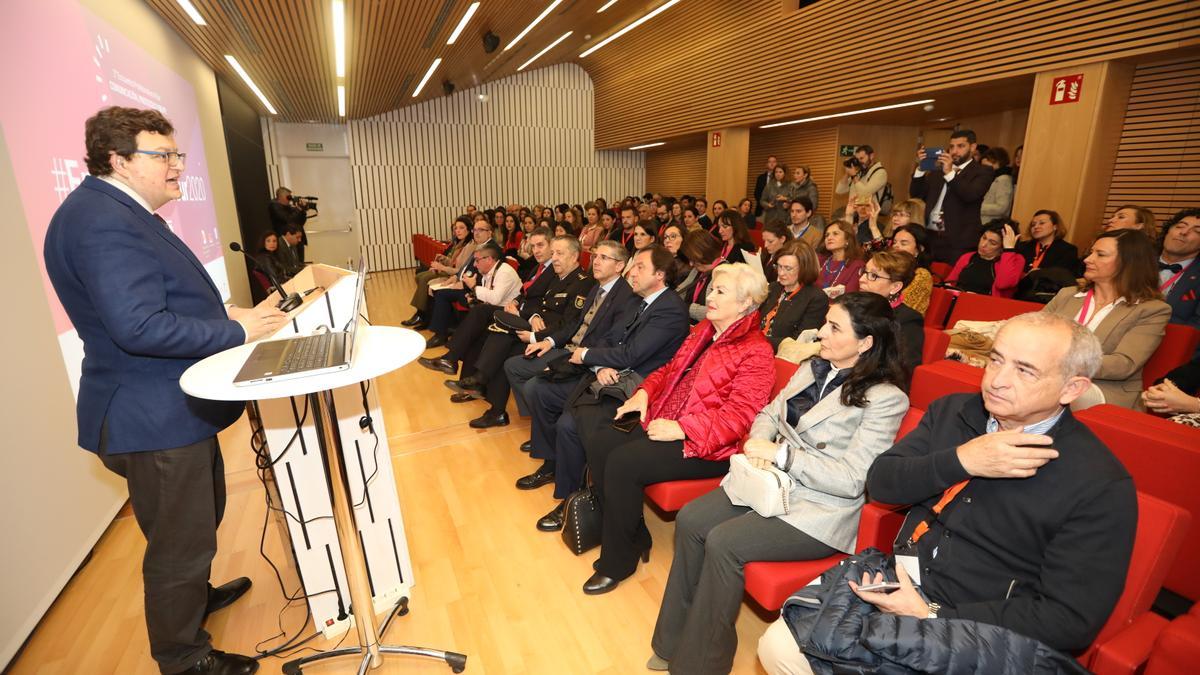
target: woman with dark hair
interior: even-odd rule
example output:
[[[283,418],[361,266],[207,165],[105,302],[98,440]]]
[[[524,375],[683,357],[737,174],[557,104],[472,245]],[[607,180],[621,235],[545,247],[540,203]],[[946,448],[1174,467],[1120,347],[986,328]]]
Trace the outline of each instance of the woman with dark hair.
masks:
[[[776,278],[775,264],[779,253],[785,245],[793,240],[789,229],[781,223],[772,223],[765,227],[762,233],[763,247],[759,254],[764,273],[769,283],[775,282]]]
[[[1024,264],[1022,256],[1015,252],[1017,222],[1010,219],[992,221],[985,225],[975,252],[964,253],[945,279],[946,283],[968,292],[1003,297],[1012,297],[1015,293]]]
[[[693,323],[700,322],[705,316],[707,311],[705,300],[712,270],[717,266],[720,253],[720,246],[716,240],[703,229],[690,231],[685,235],[681,249],[681,253],[689,262],[695,273],[685,285],[676,285],[676,290],[689,305],[689,315]]]
[[[591,251],[598,242],[604,239],[608,231],[601,222],[601,209],[593,203],[589,203],[586,208],[585,216],[586,218],[586,224],[579,233],[580,244],[583,251]]]
[[[753,418],[768,400],[774,377],[773,352],[760,330],[757,309],[767,293],[762,275],[745,263],[718,266],[713,272],[712,289],[706,301],[706,318],[689,334],[673,358],[664,366],[650,374],[628,400],[615,411],[614,420],[632,412],[642,422],[626,433],[613,429],[609,420],[601,420],[598,428],[579,429],[596,491],[603,500],[603,531],[601,555],[582,590],[591,595],[609,592],[636,570],[638,558],[647,559],[652,541],[642,517],[644,486],[656,482],[721,476],[728,471],[728,458],[735,453]]]
[[[516,251],[518,262],[518,271],[522,278],[536,266],[536,260],[533,255],[531,244],[529,236],[538,225],[537,220],[531,211],[521,215],[521,239]]]
[[[981,204],[980,211],[981,220],[985,223],[997,219],[1008,218],[1011,211],[1014,187],[1013,174],[1012,170],[1009,166],[1009,155],[1003,147],[990,147],[981,154],[980,162],[983,166],[991,168],[994,173],[994,178]]]
[[[281,283],[287,281],[290,277],[284,264],[279,254],[279,238],[274,231],[268,230],[260,237],[258,245],[255,250],[255,259],[264,267],[270,271],[271,275]],[[264,290],[269,293],[274,289],[269,278],[256,270],[256,277],[260,275],[264,278],[257,279]]]
[[[892,307],[898,328],[899,348],[904,367],[910,372],[922,362],[924,339],[924,317],[901,301],[902,290],[912,282],[916,268],[916,260],[909,254],[902,251],[890,250],[876,252],[867,260],[860,279],[860,289],[884,297]]]
[[[1153,212],[1148,208],[1136,205],[1126,204],[1117,208],[1113,215],[1104,221],[1101,228],[1102,232],[1125,229],[1131,229],[1140,230],[1153,241],[1157,241],[1159,235],[1156,218]]]
[[[573,207],[565,213],[562,223],[566,226],[567,232],[573,236],[578,236],[583,224],[583,220],[582,211]]]
[[[652,221],[640,221],[635,225],[634,230],[633,237],[635,252],[656,244],[657,240],[656,229]]]
[[[758,226],[754,212],[753,201],[750,197],[746,197],[739,202],[736,210],[743,219],[748,229],[756,229]]]
[[[820,268],[817,257],[811,246],[802,240],[792,240],[780,251],[775,264],[777,269],[777,281],[769,284],[767,297],[760,309],[764,334],[775,350],[785,338],[797,338],[802,331],[821,327],[830,303],[828,297],[816,283]]]
[[[556,223],[564,221],[567,213],[570,209],[570,206],[565,203],[560,203],[554,207],[554,219]]]
[[[1024,272],[1028,273],[1037,270],[1051,268],[1061,268],[1073,275],[1077,274],[1079,267],[1079,256],[1077,247],[1065,240],[1066,227],[1057,211],[1043,209],[1035,212],[1029,223],[1027,234],[1028,239],[1020,241],[1016,246],[1016,250],[1025,260]]]
[[[506,213],[504,217],[503,228],[499,235],[503,240],[500,244],[502,250],[506,256],[511,256],[516,257],[523,237],[523,232],[518,223],[518,216],[512,213]]]
[[[678,223],[673,223],[665,226],[661,237],[663,247],[672,254],[673,260],[669,271],[668,278],[673,280],[670,285],[671,289],[683,295],[680,290],[688,287],[694,280],[698,272],[691,266],[682,249],[686,234],[682,225]]]
[[[703,230],[702,224],[699,220],[699,212],[694,206],[688,206],[683,209],[683,215],[682,224],[688,233],[699,230]]]
[[[431,262],[430,268],[415,275],[416,286],[411,302],[416,311],[410,318],[402,322],[403,326],[420,327],[428,321],[425,315],[429,300],[429,284],[436,279],[455,275],[458,271],[473,255],[476,245],[472,237],[473,220],[468,216],[464,215],[457,217],[452,226],[453,239],[446,249]],[[487,215],[477,212],[476,219],[488,220]]]
[[[738,643],[735,623],[744,593],[744,567],[747,562],[813,560],[858,550],[857,529],[865,497],[865,476],[875,458],[891,447],[909,404],[903,389],[908,377],[899,362],[892,310],[881,296],[869,293],[850,293],[833,300],[820,333],[820,353],[801,366],[780,393],[755,418],[743,450],[753,466],[775,466],[793,478],[787,514],[765,517],[734,500],[736,487],[726,478],[724,486],[688,503],[679,513],[675,525],[675,553],[653,637],[649,669],[692,674],[729,673]]]
[[[915,258],[916,268],[911,282],[907,284],[901,293],[902,302],[923,316],[930,302],[933,280],[929,267],[931,263],[931,255],[928,250],[929,243],[927,230],[923,226],[916,224],[907,224],[894,228],[892,235],[891,250],[906,252]]]
[[[811,174],[808,166],[795,166],[791,173],[792,181],[788,185],[787,195],[789,203],[803,196],[808,198],[812,205],[811,211],[816,211],[819,203],[819,190],[811,178]]]
[[[1092,379],[1104,395],[1105,402],[1129,408],[1141,409],[1142,367],[1161,343],[1172,310],[1161,298],[1156,251],[1150,239],[1137,230],[1118,230],[1103,233],[1097,238],[1084,262],[1083,284],[1077,288],[1064,288],[1042,310],[1073,319],[1092,330],[1101,343],[1103,354],[1100,369]]]
[[[760,204],[763,210],[762,217],[764,223],[775,222],[781,222],[786,223],[788,219],[788,208],[789,202],[788,195],[790,183],[788,182],[786,166],[777,165],[773,171],[772,175],[766,182]]]
[[[745,262],[745,255],[755,253],[756,247],[744,223],[738,214],[732,211],[724,211],[716,219],[714,226],[721,244],[720,262],[725,263]]]
[[[842,287],[846,293],[858,291],[859,274],[863,266],[862,250],[855,240],[855,227],[843,220],[835,220],[829,224],[817,250],[821,266],[820,284],[823,289]]]

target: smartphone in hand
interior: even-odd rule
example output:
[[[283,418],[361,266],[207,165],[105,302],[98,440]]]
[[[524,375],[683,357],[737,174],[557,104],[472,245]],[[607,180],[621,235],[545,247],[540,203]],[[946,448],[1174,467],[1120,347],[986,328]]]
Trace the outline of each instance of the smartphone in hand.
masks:
[[[925,157],[920,163],[918,168],[922,171],[927,172],[931,171],[937,166],[937,157],[943,153],[942,148],[926,148],[925,153]]]
[[[866,592],[873,592],[890,593],[898,590],[901,586],[899,582],[882,582],[880,583],[859,585],[858,590]]]

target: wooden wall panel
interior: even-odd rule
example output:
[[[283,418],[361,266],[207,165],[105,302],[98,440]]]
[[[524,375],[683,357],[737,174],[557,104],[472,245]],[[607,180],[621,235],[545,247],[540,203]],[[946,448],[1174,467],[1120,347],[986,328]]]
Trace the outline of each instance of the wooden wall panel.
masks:
[[[768,130],[751,130],[748,179],[745,196],[753,197],[756,178],[764,171],[767,157],[774,154],[780,163],[786,165],[789,170],[796,165],[805,165],[810,168],[812,179],[817,185],[819,193],[817,211],[827,217],[830,213],[835,180],[834,159],[837,155],[838,129],[833,126],[818,128],[785,127]]]
[[[1200,56],[1142,65],[1135,70],[1131,93],[1127,107],[1117,157],[1107,198],[1105,217],[1109,216],[1123,204],[1134,204],[1148,207],[1155,212],[1159,226],[1180,209],[1200,206]]]
[[[595,80],[597,95],[597,147],[615,147],[719,128],[781,120],[917,98],[923,92],[960,87],[1044,71],[1058,65],[1094,62],[1167,51],[1194,44],[1200,3],[1186,0],[1049,0],[1038,2],[955,0],[940,2],[856,0],[816,3],[798,12],[783,13],[779,0],[693,0],[674,7],[580,62]],[[661,105],[629,105],[629,92],[644,89],[647,83],[685,83],[688,91],[705,95],[676,97],[665,115]],[[920,54],[913,48],[950,25],[955,39],[935,53]],[[869,44],[858,57],[836,46],[848,35],[870,35]],[[704,39],[679,39],[690,26]]]
[[[595,151],[593,147],[593,94],[589,78],[579,66],[566,64],[521,74],[486,86],[491,99],[485,104],[470,90],[349,124],[350,152],[363,249],[371,269],[384,270],[413,266],[411,235],[419,231],[444,239],[452,220],[471,202],[483,207],[515,202],[525,204],[582,203],[597,196],[620,197],[638,192],[646,179],[642,153],[626,151]]]
[[[645,192],[654,192],[677,197],[687,194],[698,196],[705,195],[706,185],[707,149],[702,138],[694,142],[645,152]]]
[[[979,143],[1004,148],[1011,157],[1017,147],[1023,144],[1029,116],[1029,108],[1022,108],[981,115],[975,115],[952,120],[923,128],[921,132],[927,146],[942,145],[948,142],[949,135],[956,123],[962,128],[975,130]]]

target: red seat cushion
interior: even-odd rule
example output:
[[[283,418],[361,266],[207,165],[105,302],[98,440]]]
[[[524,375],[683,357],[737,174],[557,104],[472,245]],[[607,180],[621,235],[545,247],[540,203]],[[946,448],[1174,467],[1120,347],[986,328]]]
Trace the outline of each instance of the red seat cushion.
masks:
[[[951,393],[975,393],[979,391],[984,370],[955,361],[944,359],[923,365],[915,369],[909,395],[911,407],[926,410],[934,400]]]
[[[955,302],[955,294],[943,288],[932,288],[929,304],[924,315],[926,327],[941,329],[945,327],[947,317]]]
[[[1164,377],[1172,370],[1190,361],[1200,341],[1200,331],[1188,326],[1177,324],[1168,324],[1162,341],[1144,365],[1143,372],[1143,383],[1145,387],[1149,387],[1160,378]]]
[[[668,512],[677,511],[689,502],[715,489],[720,485],[721,477],[701,479],[668,481],[647,485],[644,491],[646,496],[661,509]]]
[[[960,320],[985,321],[997,321],[1007,319],[1028,312],[1040,311],[1044,306],[1036,303],[973,293],[960,293],[956,300],[945,326],[951,328]]]
[[[946,351],[950,342],[950,335],[941,329],[929,327],[928,325],[924,327],[924,338],[922,358],[922,364],[928,364],[945,358]]]

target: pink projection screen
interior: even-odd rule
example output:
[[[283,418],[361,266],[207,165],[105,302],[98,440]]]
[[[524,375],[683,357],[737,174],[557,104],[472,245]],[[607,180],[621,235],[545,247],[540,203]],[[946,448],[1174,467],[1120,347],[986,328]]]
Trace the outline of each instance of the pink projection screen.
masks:
[[[83,348],[46,276],[41,251],[48,223],[59,204],[87,175],[83,134],[85,120],[103,107],[114,105],[158,109],[173,123],[179,148],[188,155],[186,169],[181,181],[183,198],[158,211],[201,261],[226,299],[230,295],[212,199],[195,92],[186,80],[150,56],[122,34],[72,0],[0,3],[0,57],[6,65],[0,71],[0,124],[15,176],[23,210],[42,269],[42,285],[51,307],[62,352],[76,395]]]

